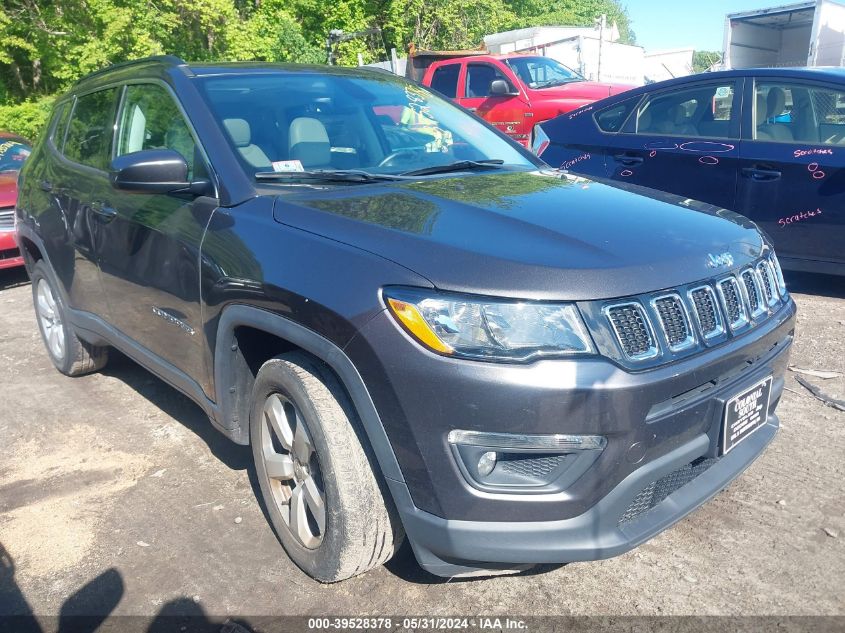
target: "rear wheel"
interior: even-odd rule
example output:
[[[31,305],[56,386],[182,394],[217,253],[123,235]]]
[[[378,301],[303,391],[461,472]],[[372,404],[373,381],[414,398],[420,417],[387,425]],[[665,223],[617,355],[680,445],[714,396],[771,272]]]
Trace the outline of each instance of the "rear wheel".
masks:
[[[360,428],[352,407],[334,375],[322,364],[301,353],[289,353],[267,361],[258,372],[254,388],[250,426],[251,443],[261,490],[273,527],[290,557],[306,573],[322,582],[334,582],[360,574],[389,560],[401,541],[401,531],[388,497],[382,489],[370,454],[356,430]]]
[[[34,305],[40,332],[49,356],[55,367],[62,373],[69,376],[80,376],[100,369],[106,364],[108,357],[108,348],[94,345],[82,340],[77,336],[67,318],[68,314],[54,283],[50,270],[42,260],[34,265],[31,278]]]

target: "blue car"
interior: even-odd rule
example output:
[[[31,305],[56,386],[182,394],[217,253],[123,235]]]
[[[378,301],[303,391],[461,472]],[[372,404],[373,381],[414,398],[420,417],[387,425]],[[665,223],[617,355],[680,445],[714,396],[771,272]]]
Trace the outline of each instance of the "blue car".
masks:
[[[530,144],[535,153],[554,167],[582,175],[645,186],[717,205],[740,213],[755,221],[772,238],[784,268],[845,275],[845,68],[790,69],[739,69],[701,74],[648,85],[594,103],[535,126]]]

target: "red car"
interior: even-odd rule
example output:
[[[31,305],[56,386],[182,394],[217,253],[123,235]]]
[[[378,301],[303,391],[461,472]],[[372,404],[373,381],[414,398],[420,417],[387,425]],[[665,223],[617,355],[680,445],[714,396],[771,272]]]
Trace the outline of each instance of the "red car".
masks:
[[[14,215],[17,198],[17,180],[18,174],[24,162],[31,152],[31,147],[25,139],[8,133],[0,132],[0,269],[22,266],[24,262],[15,240],[15,230]]]
[[[593,102],[629,90],[635,86],[586,81],[582,76],[551,58],[533,55],[510,54],[506,55],[475,55],[433,62],[426,70],[421,83],[456,101],[461,105],[477,114],[515,140],[526,146],[531,131],[535,125]]]

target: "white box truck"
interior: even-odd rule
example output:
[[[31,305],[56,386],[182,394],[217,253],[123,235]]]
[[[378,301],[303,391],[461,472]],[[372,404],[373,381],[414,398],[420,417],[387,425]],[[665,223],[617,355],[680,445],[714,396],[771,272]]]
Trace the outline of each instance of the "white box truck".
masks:
[[[728,14],[726,18],[723,61],[725,68],[732,68],[804,66],[845,66],[845,5],[834,0],[814,0],[800,3],[752,11]]]

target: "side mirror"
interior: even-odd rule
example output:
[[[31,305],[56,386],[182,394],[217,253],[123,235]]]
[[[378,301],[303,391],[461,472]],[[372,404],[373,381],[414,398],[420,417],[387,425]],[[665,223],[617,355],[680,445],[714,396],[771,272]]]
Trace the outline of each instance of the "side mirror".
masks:
[[[510,85],[508,82],[502,79],[496,79],[491,82],[490,87],[490,96],[512,96],[518,94]]]
[[[110,180],[114,188],[130,192],[153,194],[162,194],[180,191],[198,194],[209,185],[207,181],[190,182],[187,177],[188,167],[186,160],[181,154],[171,149],[151,149],[131,153],[115,158],[110,164]]]

